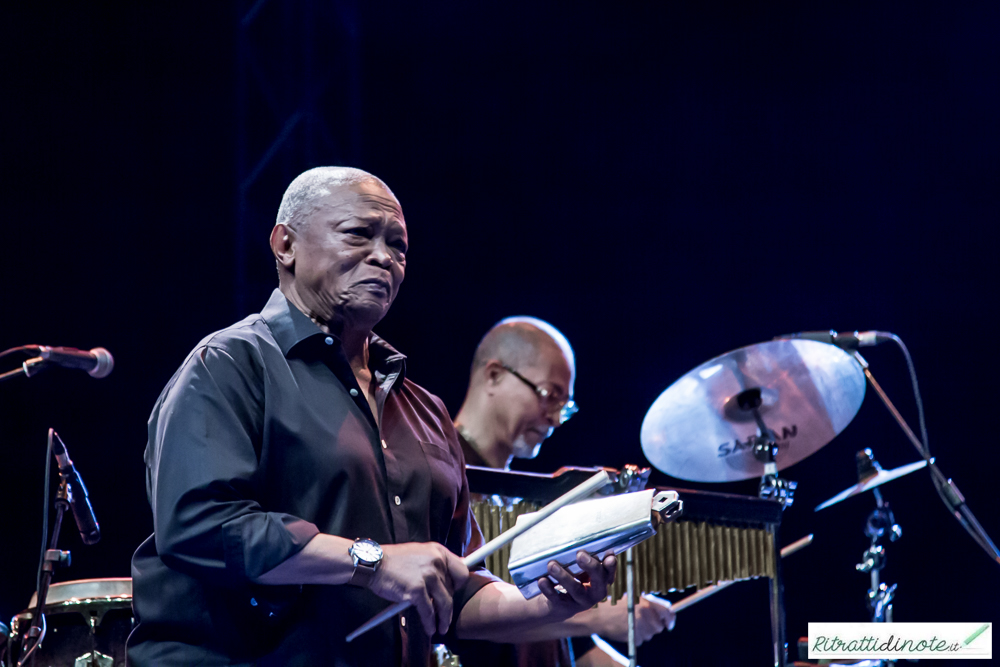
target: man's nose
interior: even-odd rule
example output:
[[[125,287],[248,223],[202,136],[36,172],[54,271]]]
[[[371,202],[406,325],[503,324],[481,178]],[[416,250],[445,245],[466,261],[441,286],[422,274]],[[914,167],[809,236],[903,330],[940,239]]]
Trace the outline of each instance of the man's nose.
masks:
[[[374,239],[372,250],[367,258],[369,262],[388,270],[393,261],[392,255],[384,240],[378,239]]]

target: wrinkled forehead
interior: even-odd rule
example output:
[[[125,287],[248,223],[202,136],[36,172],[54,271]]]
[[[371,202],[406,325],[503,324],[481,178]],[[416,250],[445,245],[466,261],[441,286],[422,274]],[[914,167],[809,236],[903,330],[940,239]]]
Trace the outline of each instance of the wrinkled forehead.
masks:
[[[328,193],[322,198],[321,202],[324,207],[359,216],[373,215],[389,217],[405,225],[403,213],[401,206],[391,191],[375,180],[367,180],[360,183],[331,186]]]

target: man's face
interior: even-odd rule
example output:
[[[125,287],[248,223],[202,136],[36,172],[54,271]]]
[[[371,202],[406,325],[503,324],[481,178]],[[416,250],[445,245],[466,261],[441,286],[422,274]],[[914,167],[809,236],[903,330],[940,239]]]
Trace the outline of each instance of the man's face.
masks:
[[[321,201],[296,232],[294,275],[298,292],[311,316],[323,322],[343,322],[351,326],[371,328],[383,318],[393,301],[404,278],[407,246],[407,232],[401,208],[395,198],[375,181],[368,181],[361,184],[339,187]]]
[[[534,364],[525,368],[514,368],[526,379],[538,386],[547,389],[550,393],[549,399],[543,401],[531,387],[510,373],[504,374],[501,389],[497,397],[505,407],[506,419],[514,456],[518,458],[534,458],[538,454],[542,441],[551,435],[554,428],[560,424],[559,413],[556,405],[568,397],[572,397],[573,379],[571,370],[561,350],[554,343],[543,348]]]

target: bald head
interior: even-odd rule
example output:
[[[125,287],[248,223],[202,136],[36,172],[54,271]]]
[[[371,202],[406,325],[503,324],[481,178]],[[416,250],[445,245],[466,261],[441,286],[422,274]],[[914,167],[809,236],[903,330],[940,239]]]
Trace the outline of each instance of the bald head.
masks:
[[[377,184],[391,196],[395,197],[386,184],[374,175],[360,169],[348,167],[329,166],[315,168],[305,171],[293,180],[284,193],[277,215],[276,224],[298,228],[319,208],[327,203],[324,199],[333,193],[337,188],[371,182]]]
[[[535,318],[519,316],[504,319],[492,327],[482,339],[474,355],[468,392],[456,421],[469,444],[490,467],[505,468],[513,458],[532,458],[536,456],[542,443],[575,409],[572,403],[575,375],[575,356],[566,338],[554,326]]]
[[[472,376],[493,358],[515,368],[522,368],[536,365],[542,356],[554,350],[564,357],[571,373],[571,378],[575,379],[575,355],[568,341],[560,331],[550,324],[540,319],[524,316],[517,316],[503,319],[492,327],[482,339],[474,355],[472,367]]]

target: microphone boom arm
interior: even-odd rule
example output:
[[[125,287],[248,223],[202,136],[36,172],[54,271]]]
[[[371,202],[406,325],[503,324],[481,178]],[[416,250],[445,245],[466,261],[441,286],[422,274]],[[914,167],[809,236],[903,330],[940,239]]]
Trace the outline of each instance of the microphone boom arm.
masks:
[[[944,476],[929,453],[894,405],[871,373],[868,362],[855,350],[851,353],[858,362],[869,382],[907,437],[927,463],[935,487],[949,511],[976,542],[995,563],[1000,564],[1000,551],[982,527],[965,502],[964,498],[953,481]]]

